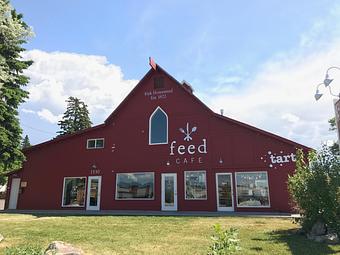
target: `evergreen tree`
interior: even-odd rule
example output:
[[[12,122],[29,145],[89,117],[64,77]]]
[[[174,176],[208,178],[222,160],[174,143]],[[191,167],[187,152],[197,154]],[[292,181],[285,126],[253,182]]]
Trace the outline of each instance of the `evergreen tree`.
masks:
[[[0,184],[3,174],[20,167],[21,163],[24,159],[24,155],[21,151],[21,135],[22,131],[20,127],[18,116],[18,107],[20,103],[23,103],[28,96],[28,92],[22,89],[29,82],[29,78],[23,75],[23,71],[31,65],[33,61],[23,61],[19,54],[25,50],[22,46],[33,33],[27,25],[22,19],[22,15],[17,13],[10,5],[8,0],[0,0]]]
[[[27,148],[31,146],[28,135],[26,135],[23,140],[22,143],[22,149],[23,149]]]
[[[67,109],[63,116],[62,120],[58,122],[58,126],[59,125],[61,130],[57,132],[61,135],[74,133],[75,132],[91,127],[91,122],[89,116],[89,112],[87,108],[87,105],[79,99],[75,97],[69,97],[67,101],[66,99],[67,105]]]

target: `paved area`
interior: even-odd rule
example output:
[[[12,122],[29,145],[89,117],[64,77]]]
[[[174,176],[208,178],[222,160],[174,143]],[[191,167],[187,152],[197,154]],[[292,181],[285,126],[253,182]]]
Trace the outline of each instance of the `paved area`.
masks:
[[[4,199],[0,199],[0,210],[4,210],[5,199],[4,201]]]
[[[180,211],[173,212],[167,211],[141,211],[119,210],[106,210],[96,211],[74,210],[5,210],[0,212],[0,213],[27,214],[37,215],[54,216],[74,215],[95,216],[107,216],[111,215],[118,216],[189,216],[212,217],[234,216],[249,217],[273,217],[286,218],[297,217],[297,215],[285,213],[261,213],[239,212],[212,212],[202,211],[198,212]]]

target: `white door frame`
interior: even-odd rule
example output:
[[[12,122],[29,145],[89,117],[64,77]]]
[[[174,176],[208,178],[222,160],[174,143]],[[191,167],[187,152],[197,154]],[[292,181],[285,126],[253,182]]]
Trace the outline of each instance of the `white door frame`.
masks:
[[[101,186],[101,176],[89,176],[88,179],[87,192],[86,209],[87,210],[100,210]],[[96,178],[98,181],[98,190],[97,197],[98,195],[97,202],[97,206],[90,206],[90,200],[91,184],[91,180],[95,180]]]
[[[9,201],[8,209],[17,209],[17,204],[19,193],[20,186],[21,180],[20,178],[12,178],[10,194]]]
[[[234,203],[233,186],[233,182],[232,173],[224,172],[222,173],[216,173],[216,194],[217,210],[220,211],[234,211]],[[221,207],[219,204],[219,200],[218,183],[218,176],[220,175],[228,175],[230,176],[231,186],[231,190],[232,206],[230,207]]]
[[[161,207],[163,211],[177,211],[178,208],[177,203],[178,199],[177,198],[177,174],[175,173],[162,173],[161,182]],[[168,176],[175,178],[174,179],[174,204],[172,207],[168,206],[165,205],[165,177]]]

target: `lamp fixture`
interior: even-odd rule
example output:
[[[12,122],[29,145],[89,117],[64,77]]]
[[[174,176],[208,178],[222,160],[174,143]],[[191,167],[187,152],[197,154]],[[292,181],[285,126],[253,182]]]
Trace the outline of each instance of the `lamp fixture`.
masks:
[[[329,93],[333,96],[340,98],[340,94],[334,94],[331,89],[331,84],[334,79],[331,79],[329,75],[329,71],[334,69],[339,70],[340,70],[340,67],[334,66],[330,66],[326,71],[325,78],[322,83],[318,84],[316,88],[316,92],[314,96],[316,101],[317,101],[322,97],[323,93],[320,93],[319,89],[320,85],[324,85],[325,87],[329,89]]]
[[[336,66],[332,66],[330,67],[326,70],[325,79],[324,78],[323,85],[324,83],[325,87],[328,87],[333,80],[334,79],[330,79],[329,76],[329,71],[333,69],[340,70],[340,68]]]
[[[319,89],[320,85],[324,85],[324,83],[321,83],[317,85],[317,87],[316,92],[314,96],[316,101],[317,101],[321,98],[323,94],[321,93],[320,93]]]
[[[326,86],[324,87],[328,87],[333,80],[334,79],[325,78],[324,82],[322,83]]]

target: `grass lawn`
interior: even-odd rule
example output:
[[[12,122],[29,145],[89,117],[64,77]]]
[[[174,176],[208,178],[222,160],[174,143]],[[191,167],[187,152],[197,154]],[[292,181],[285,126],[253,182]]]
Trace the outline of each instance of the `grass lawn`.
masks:
[[[44,248],[52,241],[57,240],[65,241],[83,249],[88,254],[199,254],[206,254],[210,241],[210,236],[213,232],[212,225],[219,222],[223,227],[235,227],[239,229],[242,250],[238,253],[243,255],[250,254],[304,254],[308,255],[317,254],[340,254],[340,245],[330,246],[309,241],[305,237],[295,234],[297,227],[290,219],[276,218],[238,217],[181,217],[137,216],[65,216],[57,217],[11,214],[0,214],[0,233],[5,236],[5,240],[0,243],[0,254],[5,254],[5,247],[9,247],[24,244],[31,244],[40,246]]]

